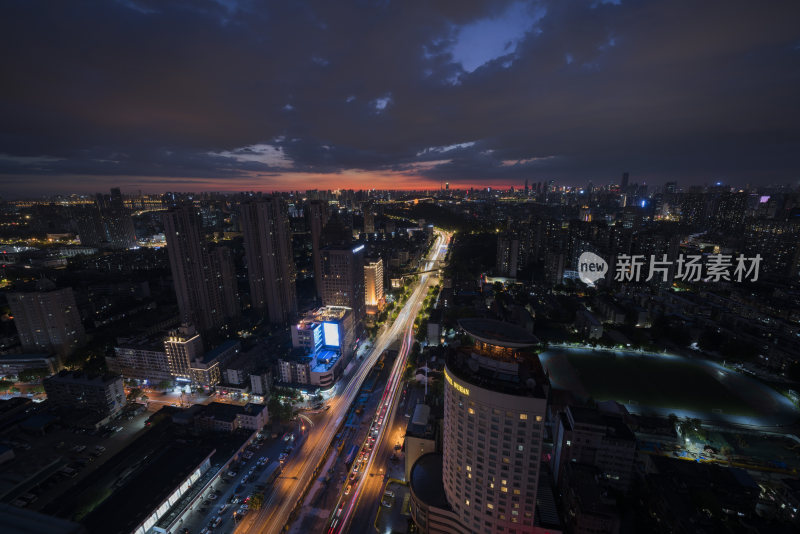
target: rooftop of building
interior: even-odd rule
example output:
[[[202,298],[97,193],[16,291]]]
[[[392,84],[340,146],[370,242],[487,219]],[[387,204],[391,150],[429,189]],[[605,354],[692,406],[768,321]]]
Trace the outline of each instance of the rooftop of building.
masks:
[[[27,510],[0,502],[0,522],[4,534],[85,534],[86,531],[81,524]]]
[[[635,435],[619,415],[602,412],[594,408],[571,406],[568,408],[576,424],[583,424],[596,426],[604,428],[607,436],[620,440],[635,441],[636,439]]]
[[[549,391],[549,379],[545,373],[538,356],[532,353],[519,358],[516,362],[517,373],[505,372],[500,369],[494,369],[478,365],[472,354],[471,348],[464,348],[446,355],[446,368],[459,378],[479,387],[504,394],[546,399]]]
[[[320,373],[329,371],[336,363],[339,358],[339,352],[326,349],[322,349],[316,353],[316,364],[310,371]]]
[[[198,445],[184,443],[167,446],[130,480],[107,499],[83,520],[90,533],[121,534],[131,532],[171,494],[214,450],[210,445]]]
[[[459,325],[472,337],[485,343],[502,347],[515,348],[521,348],[530,347],[539,343],[538,338],[532,334],[520,327],[506,322],[490,319],[480,318],[468,318],[459,320]]]
[[[429,426],[431,407],[421,403],[416,405],[412,416],[408,423],[406,431],[406,436],[428,439],[433,439],[433,430]]]
[[[314,319],[318,321],[335,321],[344,318],[347,313],[352,311],[351,308],[343,306],[334,306],[324,306],[314,311],[313,314]]]
[[[245,407],[239,405],[217,402],[211,402],[200,411],[201,416],[206,417],[212,417],[216,420],[229,422],[233,422],[239,414],[244,413]]]
[[[0,354],[0,361],[4,361],[8,362],[13,361],[30,361],[45,360],[57,357],[54,355],[43,353],[10,353],[8,354]]]
[[[450,504],[446,499],[443,480],[443,456],[439,453],[430,453],[420,456],[411,468],[410,479],[410,485],[412,490],[417,498],[428,506],[432,506],[440,509],[451,510]]]
[[[256,416],[263,412],[267,407],[267,406],[263,404],[253,403],[247,403],[243,408],[242,413],[251,416]]]
[[[63,370],[58,373],[44,379],[44,383],[53,382],[69,382],[96,385],[101,384],[106,385],[122,379],[121,376],[109,373],[103,374],[88,374],[81,371],[75,371]]]
[[[117,338],[117,348],[124,348],[142,350],[147,350],[160,352],[164,352],[164,335],[137,335],[139,336],[123,337]]]
[[[212,362],[220,356],[226,352],[236,347],[242,345],[240,341],[236,339],[227,340],[211,350],[205,353],[202,360],[204,363],[208,363]]]

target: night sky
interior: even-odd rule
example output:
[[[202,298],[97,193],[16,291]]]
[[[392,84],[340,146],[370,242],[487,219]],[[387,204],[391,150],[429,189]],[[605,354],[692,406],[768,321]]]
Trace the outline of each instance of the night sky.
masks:
[[[617,182],[623,170],[631,172],[631,182],[697,184],[721,181],[732,184],[798,183],[800,176],[800,2],[726,0],[497,2],[464,1],[322,1],[150,0],[63,1],[7,0],[0,3],[0,195],[5,197],[105,190],[112,186],[147,191],[203,191],[392,188],[486,185],[498,187],[552,179],[563,185]]]

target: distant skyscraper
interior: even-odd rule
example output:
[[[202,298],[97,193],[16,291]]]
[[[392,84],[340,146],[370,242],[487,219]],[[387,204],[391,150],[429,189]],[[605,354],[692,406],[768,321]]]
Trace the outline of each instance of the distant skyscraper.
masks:
[[[528,196],[529,188],[529,182],[527,178],[526,178],[525,182],[524,189],[525,196]]]
[[[336,245],[322,248],[323,304],[327,306],[346,306],[353,309],[354,319],[357,323],[363,320],[365,316],[365,298],[364,253],[365,246],[361,245]]]
[[[29,352],[57,353],[63,356],[71,353],[83,343],[85,334],[72,288],[56,289],[55,283],[43,278],[37,282],[36,291],[11,293],[7,296],[20,341],[24,350]]]
[[[136,245],[136,236],[130,210],[125,207],[123,198],[119,188],[112,188],[110,197],[101,207],[101,212],[106,232],[108,244],[111,248],[122,249],[130,248]]]
[[[496,264],[496,271],[499,276],[515,278],[517,276],[517,272],[519,265],[519,258],[520,242],[518,238],[510,234],[502,234],[498,236]]]
[[[374,214],[370,205],[364,212],[364,234],[375,234],[375,229]]]
[[[323,246],[337,245],[338,246],[347,246],[353,243],[353,234],[352,227],[347,220],[348,216],[335,211],[329,218],[323,230],[321,241]]]
[[[96,203],[79,206],[72,209],[72,218],[82,246],[99,247],[106,241],[105,231],[99,209]]]
[[[219,246],[210,251],[209,256],[213,276],[215,277],[214,282],[214,286],[217,293],[219,293],[222,304],[223,315],[227,318],[231,318],[239,316],[240,312],[240,305],[237,286],[236,273],[233,257],[230,248]]]
[[[244,245],[247,261],[251,301],[254,309],[266,312],[272,324],[284,324],[293,319],[297,312],[296,279],[288,215],[286,203],[280,197],[270,197],[264,200],[242,204],[241,209],[241,224],[244,234]]]
[[[629,182],[629,174],[628,172],[624,172],[622,176],[621,188],[624,193],[627,188],[628,188]]]
[[[200,228],[200,219],[192,206],[184,206],[162,214],[172,276],[182,321],[186,323],[192,323],[202,330],[221,327],[228,320],[238,315],[238,298],[235,281],[229,279],[234,270],[230,254],[223,252],[209,253]]]
[[[368,312],[373,313],[377,311],[384,297],[384,289],[383,284],[384,272],[382,259],[368,260],[364,268],[365,278],[365,302]]]
[[[329,215],[327,202],[320,200],[311,200],[306,207],[306,215],[308,219],[308,224],[311,232],[312,248],[312,257],[314,272],[315,284],[318,296],[322,297],[322,275],[321,264],[322,266],[321,250],[324,245],[322,241],[323,230],[328,221]]]

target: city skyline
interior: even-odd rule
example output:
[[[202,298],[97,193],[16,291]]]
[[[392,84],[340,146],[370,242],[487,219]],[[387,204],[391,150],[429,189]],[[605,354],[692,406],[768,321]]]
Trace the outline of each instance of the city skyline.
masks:
[[[768,9],[755,4],[591,2],[567,7],[551,2],[505,2],[403,5],[388,3],[331,7],[310,2],[304,10],[276,4],[258,8],[246,2],[169,3],[128,0],[96,6],[89,3],[67,8],[41,1],[3,7],[2,39],[10,51],[0,62],[12,81],[0,91],[0,169],[6,198],[76,191],[90,193],[116,185],[124,189],[218,191],[325,189],[437,189],[446,181],[453,187],[519,187],[526,179],[567,184],[609,183],[628,170],[637,182],[735,185],[798,182],[798,55],[797,4],[790,2],[772,3]]]
[[[0,523],[7,534],[402,534],[635,534],[800,532],[800,44],[800,1],[516,0],[9,0],[0,8],[0,284]]]

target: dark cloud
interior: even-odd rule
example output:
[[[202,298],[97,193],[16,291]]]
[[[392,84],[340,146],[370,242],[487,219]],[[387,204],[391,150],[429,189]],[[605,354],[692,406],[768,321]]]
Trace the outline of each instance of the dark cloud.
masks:
[[[398,172],[438,180],[508,184],[531,178],[578,182],[614,179],[623,169],[650,180],[758,182],[798,180],[800,155],[800,48],[797,2],[746,3],[725,1],[621,2],[531,2],[522,9],[516,2],[442,1],[269,2],[218,0],[27,1],[8,1],[0,4],[0,70],[0,173],[46,184],[50,175],[108,176],[111,183],[123,176],[218,179],[287,173],[340,173],[352,170]],[[463,30],[508,13],[529,13],[529,31],[499,46],[501,53],[470,72],[460,64]],[[26,181],[8,180],[9,188],[23,192]]]

